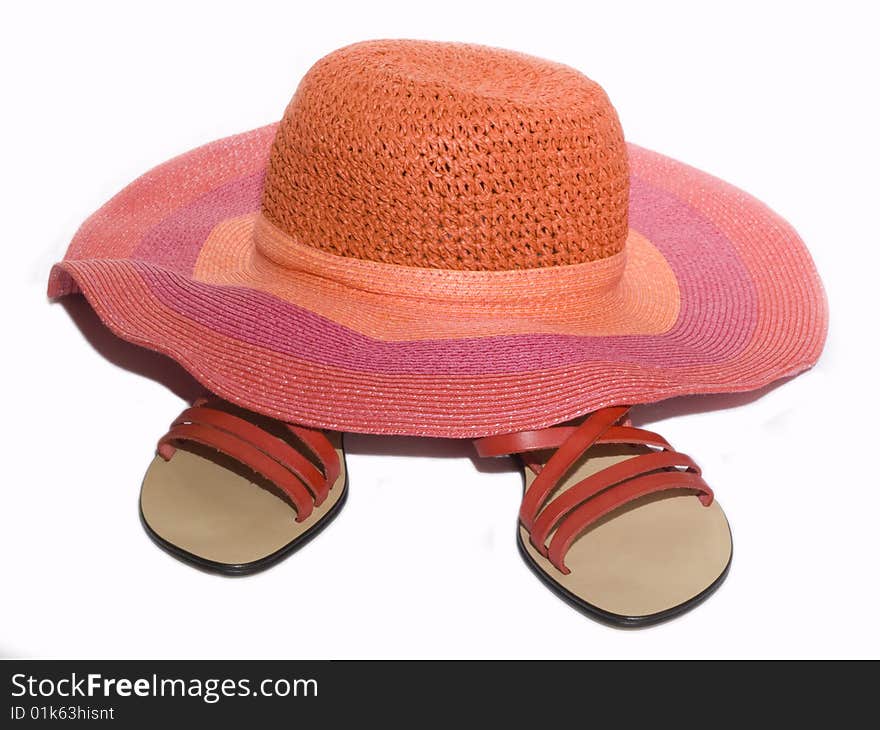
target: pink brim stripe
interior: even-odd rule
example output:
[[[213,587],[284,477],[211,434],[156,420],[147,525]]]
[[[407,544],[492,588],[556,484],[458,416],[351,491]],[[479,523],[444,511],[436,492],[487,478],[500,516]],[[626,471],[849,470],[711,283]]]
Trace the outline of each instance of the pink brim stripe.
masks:
[[[154,264],[170,270],[188,274],[192,273],[201,247],[214,227],[222,220],[252,212],[259,208],[260,194],[266,173],[262,170],[232,180],[179,209],[148,230],[130,255],[133,260],[148,260]]]
[[[684,368],[677,371],[643,367],[629,363],[595,361],[545,371],[461,376],[372,373],[318,365],[232,338],[194,322],[163,305],[132,262],[70,262],[70,271],[84,286],[85,294],[100,316],[116,334],[170,356],[198,378],[209,390],[231,401],[251,408],[259,395],[259,411],[273,417],[335,430],[465,438],[547,426],[606,406],[634,402],[650,402],[680,394],[748,390],[764,384],[767,370],[762,359],[741,361],[732,366],[717,368]],[[799,363],[777,377],[798,373],[806,364]],[[223,367],[206,367],[206,363],[223,363]]]

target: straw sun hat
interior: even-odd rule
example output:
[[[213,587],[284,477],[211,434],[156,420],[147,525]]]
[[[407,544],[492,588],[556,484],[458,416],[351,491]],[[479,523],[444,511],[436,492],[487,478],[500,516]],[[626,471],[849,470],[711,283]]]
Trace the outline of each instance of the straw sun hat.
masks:
[[[409,41],[375,41],[345,47],[318,61],[301,82],[280,123],[208,144],[159,166],[132,183],[86,221],[49,279],[51,297],[82,291],[107,326],[120,337],[173,357],[215,394],[249,409],[289,422],[343,431],[472,437],[547,426],[609,405],[648,403],[675,395],[749,390],[810,367],[820,354],[828,324],[825,296],[811,258],[795,231],[762,203],[716,178],[650,151],[625,143],[617,114],[600,86],[569,67],[508,51],[470,45]]]

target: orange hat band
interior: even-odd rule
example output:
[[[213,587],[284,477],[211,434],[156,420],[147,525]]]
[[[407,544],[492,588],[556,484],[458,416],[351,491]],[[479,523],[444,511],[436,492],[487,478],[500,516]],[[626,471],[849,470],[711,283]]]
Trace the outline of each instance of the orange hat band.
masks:
[[[546,299],[577,297],[583,305],[592,299],[599,300],[619,284],[626,265],[626,249],[606,258],[574,265],[501,271],[466,271],[413,267],[339,256],[299,242],[273,225],[262,214],[255,219],[253,233],[256,249],[269,260],[283,268],[328,279],[346,287],[372,293],[438,301],[452,300],[459,303],[543,301],[546,305]]]

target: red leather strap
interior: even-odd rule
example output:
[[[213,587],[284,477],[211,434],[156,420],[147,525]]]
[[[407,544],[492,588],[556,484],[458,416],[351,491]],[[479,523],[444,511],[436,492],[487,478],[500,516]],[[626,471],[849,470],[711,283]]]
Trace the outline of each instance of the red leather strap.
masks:
[[[498,435],[476,439],[474,442],[478,455],[482,457],[497,457],[558,448],[576,432],[577,426],[556,426],[540,430]],[[671,448],[668,442],[656,433],[629,426],[611,426],[597,439],[594,444],[626,443],[644,445],[660,448]]]
[[[661,436],[651,431],[630,426],[611,426],[596,443],[599,444],[628,444],[653,447],[667,450],[672,448],[670,444]]]
[[[158,451],[165,459],[168,452],[164,447],[186,441],[194,442],[215,449],[239,462],[272,482],[285,492],[292,500],[297,512],[296,521],[301,522],[311,514],[313,507],[313,498],[301,480],[278,462],[253,445],[231,433],[209,425],[191,423],[172,426],[159,442]]]
[[[530,541],[543,555],[547,556],[546,540],[557,525],[573,510],[605,490],[618,484],[662,469],[683,468],[699,475],[700,470],[696,463],[688,456],[671,451],[662,451],[657,453],[646,454],[623,460],[587,477],[565,491],[545,506],[536,519],[530,533]]]
[[[322,431],[292,424],[285,423],[285,425],[307,448],[320,465],[330,489],[334,486],[341,473],[341,463],[337,450]],[[202,396],[193,401],[193,407],[208,406],[212,404],[222,404],[222,401],[206,396]]]
[[[341,473],[341,466],[339,456],[335,448],[323,432],[305,427],[287,424],[287,428],[294,434],[320,463],[327,485],[332,488]]]
[[[303,455],[286,442],[249,421],[227,412],[204,406],[198,406],[184,410],[172,423],[172,427],[189,423],[212,426],[228,432],[251,444],[295,474],[305,485],[314,496],[315,505],[320,505],[329,494],[329,485],[324,475]]]
[[[189,441],[216,449],[269,480],[290,497],[297,511],[297,522],[306,519],[315,507],[324,501],[341,474],[341,464],[335,448],[322,432],[295,425],[285,424],[319,466],[289,443],[251,421],[226,410],[222,401],[202,397],[195,401],[194,406],[185,410],[174,420],[169,431],[158,443],[157,452],[166,460],[170,459],[179,443]]]
[[[571,426],[547,428],[542,431],[532,431],[488,437],[477,440],[476,445],[478,454],[482,456],[506,456],[512,453],[518,454],[527,467],[537,474],[545,467],[540,455],[541,452],[557,448],[575,433],[577,427]],[[610,426],[594,443],[595,445],[612,444],[625,444],[647,446],[663,449],[671,449],[669,443],[656,433],[629,426]]]
[[[596,412],[590,415],[552,455],[524,495],[520,511],[520,520],[527,530],[531,531],[534,520],[547,498],[554,490],[566,473],[584,452],[592,446],[599,437],[611,426],[625,416],[629,409],[625,407],[611,407]]]
[[[531,544],[564,574],[569,572],[564,562],[565,554],[577,538],[596,520],[631,501],[654,492],[681,488],[694,490],[704,505],[709,506],[715,496],[702,478],[698,465],[689,457],[675,451],[665,439],[652,432],[633,427],[625,419],[629,408],[612,406],[589,415],[580,426],[562,426],[483,438],[474,442],[480,456],[520,455],[524,462],[537,475],[525,493],[520,512],[520,522],[528,531]],[[583,479],[554,498],[550,498],[575,463],[589,449],[596,444],[625,444],[656,449],[616,463]],[[542,465],[540,452],[554,449],[552,456]]]
[[[503,434],[475,439],[474,444],[479,457],[496,457],[557,448],[569,438],[577,428],[573,426],[557,426],[538,430],[526,431],[508,434]]]
[[[564,574],[571,573],[564,561],[566,553],[581,533],[597,520],[624,505],[648,494],[673,489],[692,489],[699,492],[701,500],[705,506],[709,506],[713,499],[712,491],[699,475],[692,472],[680,472],[672,471],[655,473],[641,476],[619,484],[583,503],[564,520],[551,540],[547,556],[552,564]]]

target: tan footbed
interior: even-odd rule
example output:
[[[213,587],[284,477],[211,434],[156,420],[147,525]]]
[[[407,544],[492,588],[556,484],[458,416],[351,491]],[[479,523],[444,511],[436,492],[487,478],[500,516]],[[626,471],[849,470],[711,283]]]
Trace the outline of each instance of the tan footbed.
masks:
[[[141,491],[141,508],[145,522],[162,539],[200,558],[231,566],[245,565],[269,556],[310,530],[330,511],[343,495],[346,473],[340,433],[327,433],[340,458],[341,472],[327,499],[302,522],[296,522],[296,511],[292,504],[276,490],[215,452],[199,454],[179,448],[168,462],[157,455],[146,472]]]
[[[646,617],[679,606],[703,592],[723,574],[731,558],[732,544],[728,522],[717,501],[705,508],[692,491],[675,490],[644,497],[616,510],[594,524],[577,539],[565,557],[565,565],[572,571],[565,576],[533,547],[524,528],[520,527],[520,539],[531,560],[557,584],[587,603],[606,612],[626,617]],[[639,447],[610,445],[592,447],[569,473],[555,494],[560,494],[591,474],[648,450]],[[534,481],[535,473],[526,468],[526,488]]]

